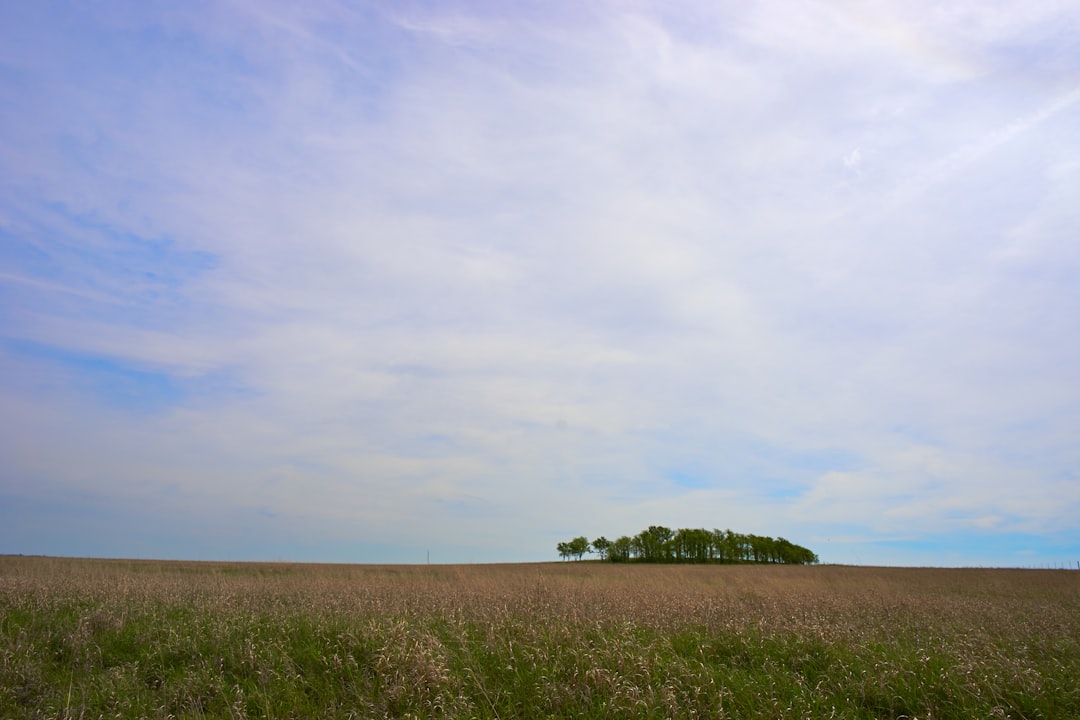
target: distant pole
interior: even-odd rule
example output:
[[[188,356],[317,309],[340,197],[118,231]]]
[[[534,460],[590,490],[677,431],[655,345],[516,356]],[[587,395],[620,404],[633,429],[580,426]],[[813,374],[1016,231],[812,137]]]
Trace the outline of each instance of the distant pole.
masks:
[[[427,553],[427,564],[430,564],[430,550],[428,550]],[[1079,563],[1078,565],[1080,565]]]

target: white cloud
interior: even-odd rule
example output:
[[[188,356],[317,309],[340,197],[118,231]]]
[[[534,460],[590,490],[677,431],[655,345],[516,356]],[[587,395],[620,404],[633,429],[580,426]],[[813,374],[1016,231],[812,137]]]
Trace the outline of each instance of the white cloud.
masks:
[[[860,149],[856,148],[844,156],[843,161],[844,166],[848,169],[857,172],[862,164],[862,157]]]
[[[523,532],[523,553],[543,557],[552,531],[616,534],[652,521],[800,535],[905,537],[956,530],[1071,532],[1079,499],[1068,492],[1077,420],[1073,217],[1080,159],[1070,132],[1078,95],[1056,64],[1077,17],[1054,7],[958,5],[928,14],[880,4],[761,4],[739,7],[564,8],[543,17],[466,8],[365,13],[342,6],[227,5],[207,19],[187,11],[132,7],[84,19],[85,33],[71,38],[46,18],[13,18],[8,27],[41,40],[0,56],[35,92],[4,81],[0,119],[1,230],[10,249],[0,259],[4,312],[6,426],[24,428],[5,442],[6,472],[55,488],[182,502],[161,488],[183,487],[186,506],[259,507],[315,532],[321,519],[349,538],[406,538],[395,524],[467,545],[472,537]],[[107,381],[85,377],[82,355],[190,383],[159,411],[136,416],[109,401]],[[667,475],[689,463],[712,487],[680,488]],[[76,359],[26,360],[18,343],[64,350]]]

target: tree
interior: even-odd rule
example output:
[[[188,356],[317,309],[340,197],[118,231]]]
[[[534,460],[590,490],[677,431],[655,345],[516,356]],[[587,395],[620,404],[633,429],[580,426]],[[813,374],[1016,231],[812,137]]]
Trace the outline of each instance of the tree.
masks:
[[[608,560],[615,562],[625,562],[629,560],[631,556],[632,540],[629,536],[623,536],[611,542],[608,548],[607,555]]]
[[[647,562],[665,562],[671,560],[671,542],[674,534],[669,528],[662,526],[651,526],[646,530],[641,532],[635,539],[638,543],[641,559]]]
[[[728,563],[733,561],[734,551],[730,540],[731,532],[730,530],[723,531],[715,528],[711,533],[712,537],[712,549],[713,555],[720,563]]]
[[[591,543],[583,535],[558,545],[560,556],[565,559],[572,557],[580,561],[585,553],[594,552],[610,562],[639,562],[732,563],[815,564],[819,562],[818,556],[807,548],[795,544],[783,538],[736,533],[730,530],[680,529],[673,531],[667,527],[654,525],[633,536],[623,536],[611,542],[602,535]]]
[[[593,540],[591,544],[593,549],[599,556],[601,560],[607,559],[608,551],[611,545],[611,541],[607,540],[603,535]]]
[[[588,540],[585,536],[579,536],[570,541],[569,548],[570,554],[580,561],[585,553],[590,552],[590,544]]]
[[[671,543],[675,560],[679,562],[706,563],[712,559],[712,533],[702,529],[679,529],[675,533]]]

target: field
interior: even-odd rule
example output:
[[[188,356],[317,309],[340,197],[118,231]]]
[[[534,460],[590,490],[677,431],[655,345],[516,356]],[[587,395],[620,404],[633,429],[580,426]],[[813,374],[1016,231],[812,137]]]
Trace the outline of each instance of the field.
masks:
[[[259,717],[572,718],[1080,718],[1080,571],[962,570],[771,566],[634,566],[583,562],[494,566],[375,566],[191,563],[0,557],[0,718],[246,718]]]

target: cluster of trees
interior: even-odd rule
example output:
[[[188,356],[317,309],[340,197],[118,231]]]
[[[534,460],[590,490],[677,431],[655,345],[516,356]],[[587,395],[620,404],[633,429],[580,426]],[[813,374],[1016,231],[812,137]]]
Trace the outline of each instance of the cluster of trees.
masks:
[[[584,535],[570,541],[558,543],[557,549],[561,558],[581,560],[585,554],[596,554],[603,560],[616,562],[689,563],[757,563],[812,564],[818,562],[818,556],[808,549],[781,538],[736,533],[730,530],[681,529],[675,530],[661,526],[652,526],[632,537],[624,536],[611,541],[602,536],[590,542]]]

